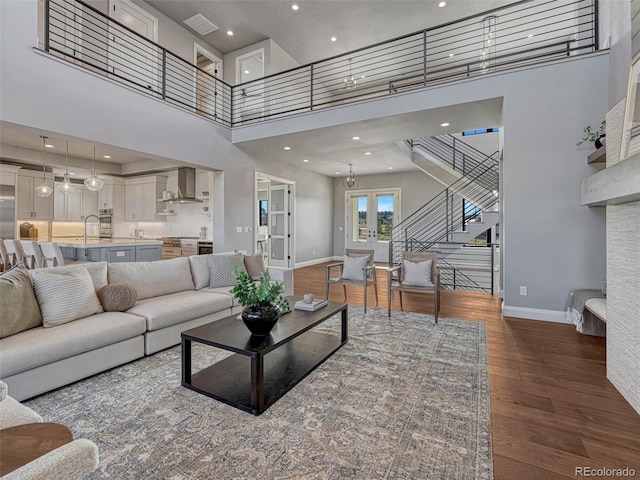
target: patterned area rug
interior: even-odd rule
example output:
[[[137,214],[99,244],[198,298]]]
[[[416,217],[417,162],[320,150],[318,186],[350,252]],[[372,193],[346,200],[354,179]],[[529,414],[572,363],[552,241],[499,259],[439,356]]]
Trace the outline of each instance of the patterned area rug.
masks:
[[[395,312],[390,320],[383,309],[372,309],[364,316],[360,307],[349,305],[349,342],[258,418],[180,386],[180,347],[174,347],[25,402],[47,420],[69,425],[76,438],[89,438],[99,446],[101,464],[91,479],[305,479],[492,479],[490,416],[486,333],[484,323],[442,318],[436,326],[431,316]],[[228,355],[219,350],[194,344],[194,372]],[[339,332],[339,315],[323,329]]]

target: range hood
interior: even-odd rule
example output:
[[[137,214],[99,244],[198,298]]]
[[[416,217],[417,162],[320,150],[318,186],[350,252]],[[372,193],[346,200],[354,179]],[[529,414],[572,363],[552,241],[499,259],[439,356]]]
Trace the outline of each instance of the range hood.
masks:
[[[187,203],[202,203],[202,200],[196,198],[196,169],[188,167],[180,167],[178,170],[178,176],[177,197],[171,199],[163,200],[163,202],[168,203],[186,204]]]

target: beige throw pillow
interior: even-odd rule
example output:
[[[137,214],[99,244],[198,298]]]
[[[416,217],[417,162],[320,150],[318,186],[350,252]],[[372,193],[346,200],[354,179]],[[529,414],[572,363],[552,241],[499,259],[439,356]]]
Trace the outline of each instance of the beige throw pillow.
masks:
[[[137,291],[132,287],[123,283],[116,283],[106,285],[99,290],[97,294],[101,304],[105,311],[110,312],[123,312],[134,306],[137,300]]]
[[[59,325],[104,311],[97,297],[91,277],[87,270],[81,267],[77,270],[67,275],[33,271],[32,276],[35,294],[41,311],[44,327],[50,327]]]
[[[30,278],[26,268],[20,263],[0,275],[0,339],[38,326],[42,325],[42,320],[38,303],[35,296]]]
[[[247,272],[252,278],[257,279],[266,271],[262,254],[257,254],[253,255],[244,255],[244,265]]]

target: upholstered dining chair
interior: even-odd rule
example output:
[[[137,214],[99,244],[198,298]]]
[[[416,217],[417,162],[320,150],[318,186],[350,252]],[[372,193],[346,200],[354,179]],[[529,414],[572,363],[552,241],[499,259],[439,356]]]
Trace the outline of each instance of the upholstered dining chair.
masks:
[[[14,266],[21,262],[24,263],[24,253],[21,245],[19,240],[12,239],[8,239],[3,241],[4,242],[8,257],[9,263],[12,266]]]
[[[4,239],[0,239],[0,260],[2,264],[1,266],[1,270],[0,271],[4,271],[8,270],[11,266],[8,256],[8,254],[5,246]]]
[[[22,240],[21,243],[24,252],[24,256],[25,264],[28,269],[41,268],[43,267],[43,253],[37,241],[26,241]]]
[[[329,300],[329,291],[331,285],[342,285],[343,287],[345,302],[347,299],[347,293],[346,286],[352,286],[363,287],[364,291],[364,313],[367,313],[367,297],[368,287],[373,286],[376,300],[376,307],[378,304],[378,299],[377,280],[375,266],[373,261],[374,255],[374,250],[368,250],[346,249],[343,261],[331,264],[326,266],[326,281],[325,298]]]
[[[429,294],[433,296],[433,305],[435,321],[437,324],[440,307],[440,273],[437,267],[437,252],[429,251],[420,252],[404,251],[402,259],[402,264],[391,268],[387,271],[388,297],[388,315],[390,318],[393,298],[393,292],[399,292],[400,304],[401,311],[403,309],[402,300],[402,292],[425,294]]]
[[[63,266],[68,263],[77,263],[72,261],[66,261],[59,246],[57,242],[40,242],[39,244],[43,254],[43,267]]]

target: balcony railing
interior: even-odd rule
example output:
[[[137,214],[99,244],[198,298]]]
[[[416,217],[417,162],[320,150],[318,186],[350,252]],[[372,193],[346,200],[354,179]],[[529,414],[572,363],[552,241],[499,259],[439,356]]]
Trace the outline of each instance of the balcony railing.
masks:
[[[79,0],[46,0],[45,49],[67,59],[227,126],[242,125],[345,104],[493,73],[598,50],[598,0],[526,0],[449,23],[427,29],[238,85],[233,87]]]

